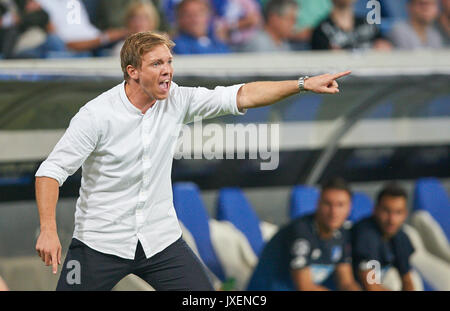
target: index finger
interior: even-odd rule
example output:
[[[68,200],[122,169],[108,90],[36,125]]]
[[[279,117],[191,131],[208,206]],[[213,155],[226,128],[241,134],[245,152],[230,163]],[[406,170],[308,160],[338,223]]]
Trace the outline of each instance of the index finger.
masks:
[[[51,256],[52,270],[53,274],[56,274],[57,273],[58,263],[57,257],[57,253],[53,253]]]
[[[351,72],[349,69],[349,71],[341,72],[334,75],[333,74],[333,79],[335,80],[348,75],[352,73]]]

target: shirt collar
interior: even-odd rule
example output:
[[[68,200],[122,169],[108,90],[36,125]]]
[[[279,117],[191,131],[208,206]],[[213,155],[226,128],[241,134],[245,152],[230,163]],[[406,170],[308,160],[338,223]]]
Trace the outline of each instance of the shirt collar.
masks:
[[[135,114],[142,116],[143,115],[141,111],[131,103],[127,96],[125,91],[125,87],[126,81],[123,81],[121,85],[119,86],[120,90],[120,96],[123,103],[125,107],[130,113]]]

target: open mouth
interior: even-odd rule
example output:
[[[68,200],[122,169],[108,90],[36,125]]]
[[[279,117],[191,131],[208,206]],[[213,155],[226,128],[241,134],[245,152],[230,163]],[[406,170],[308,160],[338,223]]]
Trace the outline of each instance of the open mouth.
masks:
[[[170,80],[168,79],[165,80],[159,83],[160,88],[164,91],[167,92],[169,89],[170,84]]]

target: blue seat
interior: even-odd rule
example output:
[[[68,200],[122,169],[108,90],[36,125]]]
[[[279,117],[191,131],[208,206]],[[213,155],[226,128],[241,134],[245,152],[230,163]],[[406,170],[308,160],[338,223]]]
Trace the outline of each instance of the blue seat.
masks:
[[[292,219],[306,215],[311,213],[315,211],[316,207],[319,197],[319,191],[316,187],[299,185],[294,187],[291,193],[290,205],[289,214],[290,218]]]
[[[450,201],[446,191],[438,179],[434,178],[423,178],[416,181],[414,192],[413,209],[416,210],[422,210],[426,211],[438,222],[445,234],[448,240],[450,240]]]
[[[220,280],[225,281],[225,273],[213,247],[210,235],[209,222],[209,217],[201,197],[199,189],[194,183],[181,182],[173,184],[173,199],[174,205],[178,218],[192,235],[194,239],[200,256],[205,264]]]
[[[350,214],[348,218],[352,223],[355,223],[364,218],[368,217],[373,214],[373,209],[374,205],[372,199],[364,193],[360,192],[355,192],[354,194],[353,192],[352,203],[352,208]]]
[[[217,219],[223,221],[229,221],[239,230],[243,233],[249,242],[253,250],[258,257],[264,245],[264,241],[260,227],[260,221],[241,189],[237,188],[224,188],[220,190],[217,202]]]

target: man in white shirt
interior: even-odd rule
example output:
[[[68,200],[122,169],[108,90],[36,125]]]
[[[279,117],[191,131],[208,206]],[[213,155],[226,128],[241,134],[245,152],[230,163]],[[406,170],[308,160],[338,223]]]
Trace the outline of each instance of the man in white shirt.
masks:
[[[181,130],[182,124],[192,122],[195,117],[211,118],[226,114],[244,114],[246,109],[269,105],[303,90],[331,94],[339,92],[338,85],[335,80],[350,73],[328,74],[310,78],[302,77],[298,80],[274,82],[256,82],[213,89],[181,87],[172,82],[173,73],[171,48],[175,44],[165,37],[151,32],[142,32],[130,36],[125,42],[121,52],[121,64],[125,81],[86,104],[72,119],[68,129],[36,173],[36,197],[40,218],[41,230],[36,246],[37,252],[47,266],[52,265],[55,275],[61,260],[61,247],[57,233],[55,214],[59,188],[69,176],[82,166],[82,177],[80,193],[76,206],[74,235],[57,286],[57,290],[109,290],[127,274],[134,273],[146,281],[157,290],[213,290],[211,284],[200,261],[181,239],[181,231],[172,202],[171,170],[177,135]]]

